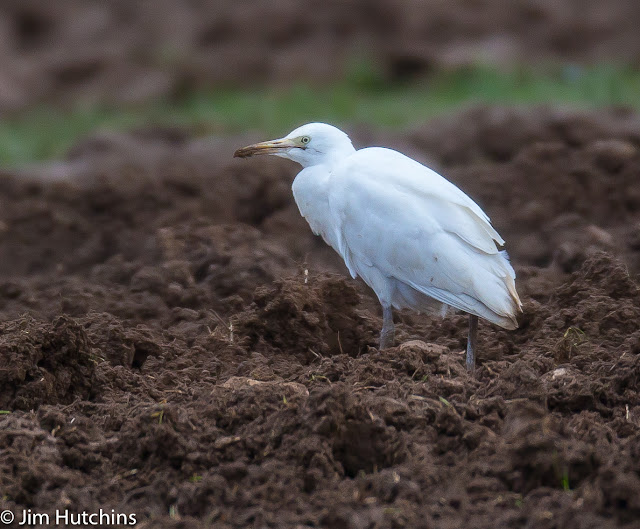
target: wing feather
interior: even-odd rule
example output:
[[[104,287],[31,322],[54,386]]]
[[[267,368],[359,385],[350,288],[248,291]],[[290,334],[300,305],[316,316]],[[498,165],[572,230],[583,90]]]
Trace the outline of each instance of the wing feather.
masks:
[[[515,327],[515,315],[520,306],[515,287],[515,274],[505,253],[500,251],[496,245],[504,242],[479,206],[460,190],[435,172],[395,151],[378,147],[358,151],[333,170],[329,184],[329,205],[332,217],[336,219],[336,243],[352,275],[359,275],[376,291],[378,273],[393,278],[438,301],[480,316],[508,328]]]

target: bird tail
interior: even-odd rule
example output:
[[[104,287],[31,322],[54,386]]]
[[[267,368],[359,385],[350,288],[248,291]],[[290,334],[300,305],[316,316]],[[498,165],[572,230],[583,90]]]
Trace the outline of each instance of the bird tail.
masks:
[[[503,250],[496,254],[485,260],[488,270],[493,277],[495,297],[491,296],[481,296],[488,301],[481,303],[489,313],[490,318],[479,313],[478,315],[485,318],[502,327],[508,329],[514,329],[518,327],[517,316],[522,310],[522,303],[517,292],[515,282],[516,274],[510,262],[509,257],[507,252]]]

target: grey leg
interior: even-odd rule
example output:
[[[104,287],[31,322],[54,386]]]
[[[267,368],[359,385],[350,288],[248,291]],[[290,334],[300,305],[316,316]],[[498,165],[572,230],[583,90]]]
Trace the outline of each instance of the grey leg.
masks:
[[[475,359],[477,338],[478,320],[478,316],[469,314],[469,330],[467,346],[466,357],[466,364],[468,372],[473,372],[475,369]]]
[[[383,306],[383,325],[380,336],[380,350],[386,349],[394,346],[394,342],[395,336],[395,330],[393,321],[393,317],[392,308]]]

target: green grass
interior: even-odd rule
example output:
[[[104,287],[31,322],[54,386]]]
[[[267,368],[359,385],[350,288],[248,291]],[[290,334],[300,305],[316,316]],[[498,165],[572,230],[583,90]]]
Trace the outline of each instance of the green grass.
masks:
[[[284,89],[235,90],[230,88],[190,94],[177,101],[155,101],[142,106],[109,108],[80,108],[66,111],[43,107],[0,121],[0,165],[15,165],[60,157],[80,138],[98,129],[122,130],[153,125],[173,125],[189,127],[196,134],[235,132],[257,129],[269,135],[282,135],[295,126],[310,121],[325,121],[338,124],[359,123],[398,127],[422,121],[472,103],[519,104],[549,103],[581,108],[626,105],[640,109],[640,71],[607,66],[586,68],[572,67],[553,67],[542,72],[525,69],[503,72],[483,67],[470,68],[436,75],[426,80],[407,85],[388,85],[368,67],[362,66],[354,69],[344,80],[328,86],[316,87],[300,84]]]

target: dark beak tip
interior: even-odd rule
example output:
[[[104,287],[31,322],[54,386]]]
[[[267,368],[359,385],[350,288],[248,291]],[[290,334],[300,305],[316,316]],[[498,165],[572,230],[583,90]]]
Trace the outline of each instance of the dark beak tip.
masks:
[[[245,148],[240,148],[235,151],[233,155],[234,158],[246,158],[251,156],[251,153],[247,152]]]

